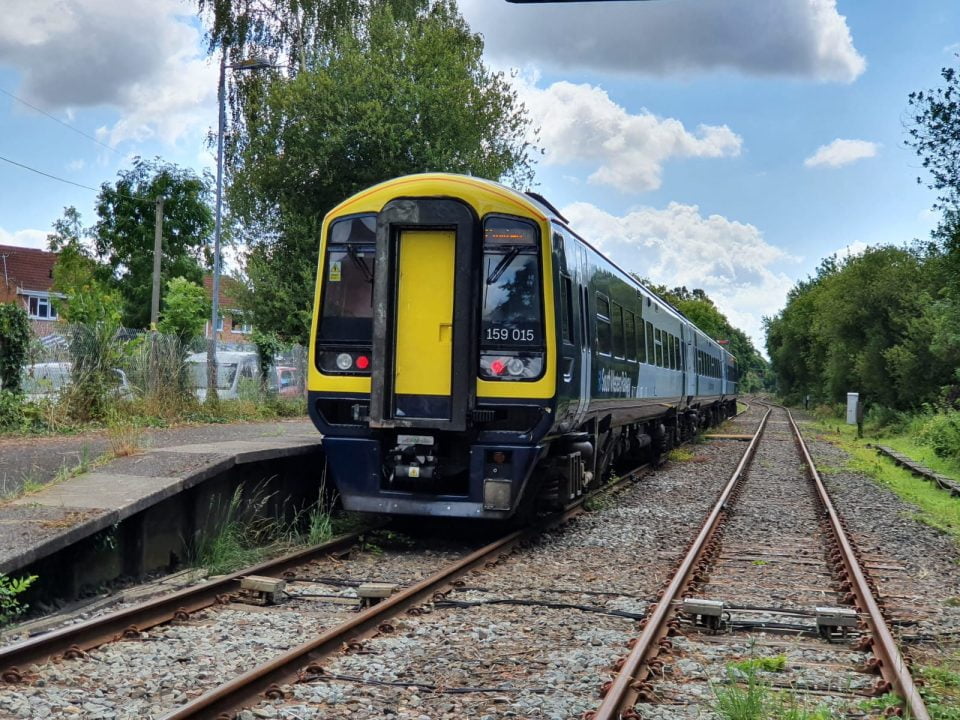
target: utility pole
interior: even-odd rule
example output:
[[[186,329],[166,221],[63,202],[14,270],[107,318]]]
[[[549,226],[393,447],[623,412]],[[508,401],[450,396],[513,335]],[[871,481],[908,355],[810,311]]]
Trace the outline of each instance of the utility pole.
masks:
[[[159,319],[161,276],[162,238],[163,208],[164,198],[160,197],[155,200],[155,230],[152,287],[150,323],[151,330],[155,330]]]

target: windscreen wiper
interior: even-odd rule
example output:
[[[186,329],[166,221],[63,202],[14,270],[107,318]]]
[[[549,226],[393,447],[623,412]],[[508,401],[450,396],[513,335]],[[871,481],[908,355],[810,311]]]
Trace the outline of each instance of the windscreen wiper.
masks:
[[[489,285],[494,283],[498,280],[521,251],[521,246],[512,246],[510,250],[500,261],[494,268],[486,279],[486,284]]]

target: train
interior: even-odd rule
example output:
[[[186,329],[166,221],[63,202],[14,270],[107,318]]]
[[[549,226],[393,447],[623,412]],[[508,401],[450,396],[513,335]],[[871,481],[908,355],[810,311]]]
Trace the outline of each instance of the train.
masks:
[[[724,347],[572,230],[563,215],[540,194],[518,191],[493,181],[445,172],[398,177],[357,193],[330,210],[322,223],[307,380],[309,415],[322,437],[328,471],[347,510],[392,515],[517,520],[545,508],[564,507],[623,468],[660,461],[673,446],[736,412],[737,361]]]

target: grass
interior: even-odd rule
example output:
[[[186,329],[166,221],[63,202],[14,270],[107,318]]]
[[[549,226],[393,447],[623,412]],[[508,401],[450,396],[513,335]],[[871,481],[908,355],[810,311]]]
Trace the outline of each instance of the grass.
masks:
[[[668,454],[667,457],[669,461],[681,463],[690,461],[695,458],[695,453],[688,449],[681,447],[672,449]]]
[[[727,680],[722,686],[714,687],[714,711],[724,720],[830,720],[837,716],[824,706],[808,708],[795,693],[773,690],[760,673],[782,672],[786,667],[786,656],[779,655],[771,657],[757,657],[731,663],[727,667]]]
[[[269,558],[302,548],[321,544],[338,535],[363,527],[365,521],[352,514],[339,515],[334,512],[334,501],[326,497],[322,487],[317,502],[306,508],[291,513],[285,503],[276,501],[275,496],[263,492],[261,485],[249,492],[240,484],[225,503],[219,499],[212,501],[209,510],[210,524],[195,538],[189,560],[192,565],[205,568],[213,575],[230,573]]]
[[[890,460],[879,455],[875,449],[866,447],[866,441],[876,444],[887,444],[887,439],[871,438],[857,441],[855,427],[820,421],[815,426],[821,438],[837,445],[851,455],[845,469],[866,474],[917,508],[913,516],[917,520],[948,534],[960,545],[960,500],[929,482],[896,465]],[[911,454],[904,449],[905,454]]]

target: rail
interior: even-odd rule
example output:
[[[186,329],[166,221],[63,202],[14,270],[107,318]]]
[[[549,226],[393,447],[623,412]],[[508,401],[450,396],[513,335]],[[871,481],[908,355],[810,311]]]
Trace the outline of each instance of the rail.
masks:
[[[674,606],[681,597],[709,545],[728,504],[754,454],[774,405],[763,402],[768,408],[738,465],[658,603],[654,606],[629,654],[620,665],[619,672],[613,681],[604,686],[601,704],[597,709],[584,715],[587,720],[628,720],[639,717],[633,707],[644,688],[650,672],[648,664],[658,654],[661,642],[667,637]],[[902,699],[910,716],[915,720],[929,720],[929,714],[893,638],[841,522],[791,413],[784,408],[809,474],[829,521],[859,612],[864,619],[871,638],[870,646],[883,679],[878,691],[892,690]]]

